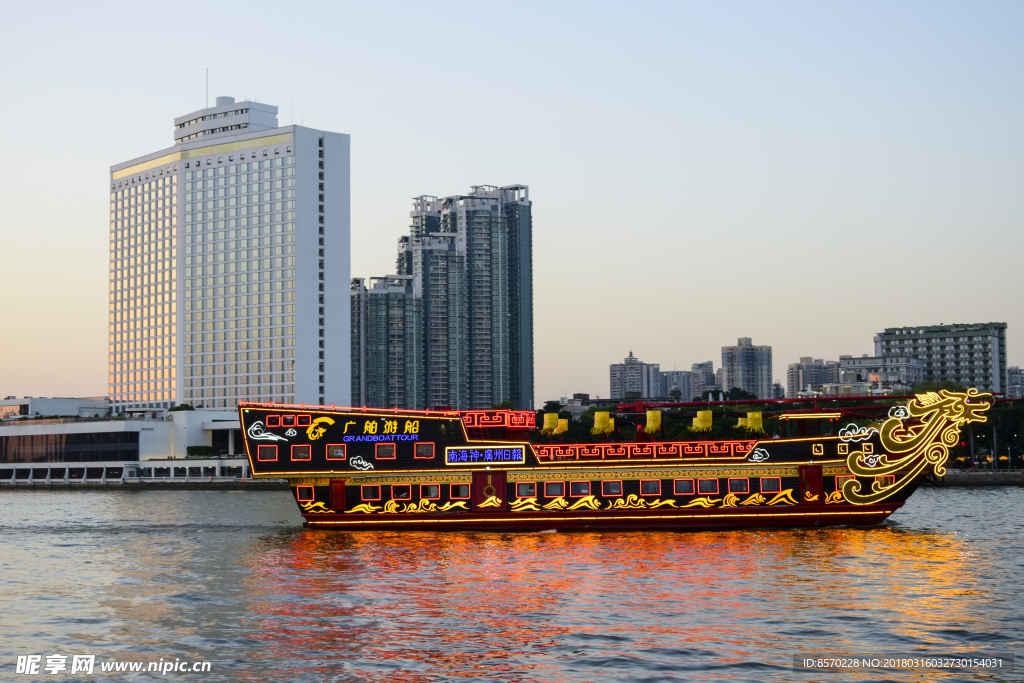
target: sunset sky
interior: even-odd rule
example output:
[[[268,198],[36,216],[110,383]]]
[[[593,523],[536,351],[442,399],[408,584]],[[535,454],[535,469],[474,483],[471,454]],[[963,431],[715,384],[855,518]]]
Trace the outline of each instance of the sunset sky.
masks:
[[[786,366],[800,357],[872,353],[872,336],[887,326],[1007,321],[1010,365],[1024,365],[1024,224],[1024,5],[1018,2],[698,3],[177,3],[17,4],[4,9],[8,34],[0,47],[4,92],[0,273],[7,324],[0,340],[0,395],[106,395],[108,175],[110,165],[172,146],[172,118],[204,107],[206,67],[210,72],[210,96],[251,97],[280,107],[280,124],[300,123],[352,135],[352,276],[367,277],[393,273],[397,238],[407,232],[412,196],[459,194],[478,184],[528,184],[534,205],[535,369],[537,403],[576,392],[608,396],[608,365],[632,353],[667,370],[721,358],[721,347],[744,335],[774,347],[774,376],[784,383]]]

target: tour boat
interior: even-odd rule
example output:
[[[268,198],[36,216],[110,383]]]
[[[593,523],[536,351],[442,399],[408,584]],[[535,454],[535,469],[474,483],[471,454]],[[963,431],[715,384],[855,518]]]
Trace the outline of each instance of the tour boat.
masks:
[[[566,422],[548,417],[539,433],[535,412],[508,410],[410,410],[243,403],[238,406],[252,477],[287,479],[307,526],[324,529],[435,529],[496,531],[682,529],[878,524],[902,506],[928,472],[941,476],[951,447],[959,443],[962,426],[985,421],[993,396],[973,390],[928,392],[885,406],[876,421],[865,420],[865,407],[824,408],[839,402],[820,398],[807,410],[783,402],[777,434],[762,434],[760,412],[739,421],[751,430],[749,439],[705,440],[716,409],[737,408],[736,402],[674,405],[681,409],[701,407],[693,421],[692,440],[657,441],[662,411],[640,402],[618,406],[618,418],[597,414],[594,443],[559,443]],[[614,441],[610,424],[616,419],[638,425],[636,440]]]

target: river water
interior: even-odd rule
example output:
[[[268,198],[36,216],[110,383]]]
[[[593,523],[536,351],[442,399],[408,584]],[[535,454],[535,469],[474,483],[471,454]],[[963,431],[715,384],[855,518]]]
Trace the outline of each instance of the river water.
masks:
[[[341,532],[304,530],[288,492],[3,491],[0,501],[0,680],[410,681],[491,680],[495,681],[828,680],[1022,680],[1024,655],[1016,671],[909,669],[816,672],[793,669],[793,656],[870,657],[1024,653],[1024,489],[921,489],[884,527],[712,532],[556,533],[529,534]],[[15,675],[18,655],[96,654],[95,673]],[[209,660],[209,673],[103,674],[101,661],[159,662]]]

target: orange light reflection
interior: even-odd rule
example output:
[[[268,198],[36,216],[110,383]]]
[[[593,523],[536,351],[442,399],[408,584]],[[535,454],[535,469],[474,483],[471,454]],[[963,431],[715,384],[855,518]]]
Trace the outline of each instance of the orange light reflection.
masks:
[[[572,661],[638,661],[636,665],[771,662],[788,668],[793,654],[848,656],[881,646],[851,636],[850,621],[885,622],[889,635],[898,634],[904,654],[908,643],[934,644],[935,632],[946,627],[953,615],[962,629],[985,621],[986,599],[960,600],[976,590],[966,551],[955,536],[918,534],[883,527],[869,529],[603,534],[490,534],[304,531],[291,537],[264,539],[249,555],[250,636],[262,642],[255,658],[294,663],[295,672],[334,671],[340,666],[358,679],[420,681],[491,676],[549,681],[591,679],[600,672],[581,670]]]

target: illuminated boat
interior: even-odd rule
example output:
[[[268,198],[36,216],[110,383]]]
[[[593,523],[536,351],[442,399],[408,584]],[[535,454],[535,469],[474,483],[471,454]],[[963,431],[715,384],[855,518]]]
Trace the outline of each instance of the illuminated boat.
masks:
[[[951,447],[958,443],[963,425],[985,421],[993,396],[972,390],[919,394],[900,404],[875,406],[888,416],[873,422],[847,420],[850,415],[865,415],[865,407],[784,411],[779,416],[779,433],[750,439],[662,441],[647,438],[639,428],[637,442],[551,443],[565,426],[550,418],[541,436],[536,429],[537,413],[510,410],[414,411],[243,403],[238,408],[253,477],[288,479],[301,513],[310,527],[345,529],[440,529],[492,531],[678,529],[878,524],[902,506],[928,472],[941,476]],[[641,403],[620,405],[618,417],[657,434],[662,412]],[[711,423],[712,410],[701,410],[693,420],[696,437]],[[608,416],[598,414],[594,432],[611,431]],[[751,412],[748,426],[759,429],[761,414]],[[727,402],[707,406],[737,407]]]

